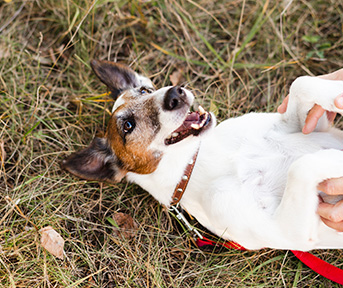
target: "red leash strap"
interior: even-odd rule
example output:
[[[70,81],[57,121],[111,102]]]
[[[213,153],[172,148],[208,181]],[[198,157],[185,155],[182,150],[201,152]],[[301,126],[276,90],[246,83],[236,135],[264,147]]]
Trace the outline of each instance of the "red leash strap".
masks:
[[[303,252],[299,251],[291,250],[296,257],[303,263],[311,269],[322,276],[336,283],[343,285],[343,270],[330,264],[307,252]],[[217,242],[204,237],[201,239],[196,239],[196,243],[198,247],[202,247],[207,245],[212,246],[222,246],[228,249],[233,249],[243,251],[247,250],[242,246],[232,241],[221,242]]]
[[[339,284],[343,285],[343,270],[328,263],[311,254],[307,252],[303,252],[299,251],[291,250],[296,257],[303,263],[313,270],[314,271],[326,278]]]
[[[246,249],[242,246],[232,241],[218,242],[211,240],[203,236],[203,238],[202,239],[198,238],[196,239],[196,243],[198,247],[209,246],[222,246],[227,248],[228,249],[232,249],[236,250],[245,251]]]

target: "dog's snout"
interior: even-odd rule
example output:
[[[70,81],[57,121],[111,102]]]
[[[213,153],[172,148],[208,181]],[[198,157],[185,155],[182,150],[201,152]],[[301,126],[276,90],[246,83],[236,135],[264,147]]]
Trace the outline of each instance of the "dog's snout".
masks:
[[[175,86],[171,88],[166,92],[164,100],[164,109],[170,111],[175,110],[181,107],[185,102],[186,95],[184,91],[181,87],[177,86]]]

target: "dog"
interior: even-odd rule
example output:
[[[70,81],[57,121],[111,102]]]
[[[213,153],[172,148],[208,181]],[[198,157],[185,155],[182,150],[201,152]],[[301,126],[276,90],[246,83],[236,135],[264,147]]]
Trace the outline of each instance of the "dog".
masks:
[[[96,137],[88,147],[67,157],[61,164],[64,169],[82,179],[112,182],[117,182],[124,178],[139,185],[162,204],[168,207],[176,201],[208,230],[225,239],[234,241],[250,250],[265,248],[288,249],[307,251],[312,249],[343,248],[343,235],[325,225],[316,213],[320,191],[315,187],[324,180],[343,176],[343,132],[332,126],[325,116],[320,119],[314,132],[308,135],[301,133],[307,114],[316,102],[326,110],[342,114],[343,110],[335,107],[334,100],[343,90],[343,81],[333,81],[307,76],[297,78],[290,87],[287,113],[250,113],[237,118],[228,119],[216,126],[216,117],[201,107],[190,113],[195,98],[190,90],[177,86],[168,86],[156,90],[150,80],[122,64],[106,61],[92,60],[91,67],[100,80],[108,87],[112,95],[116,99],[104,138]],[[338,202],[338,198],[321,195],[325,201]]]

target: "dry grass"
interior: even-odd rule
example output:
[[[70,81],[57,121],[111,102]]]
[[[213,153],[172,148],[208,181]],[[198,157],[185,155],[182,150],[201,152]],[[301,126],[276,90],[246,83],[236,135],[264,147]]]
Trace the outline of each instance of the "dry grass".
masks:
[[[221,251],[214,253],[196,249],[176,227],[176,223],[160,205],[137,186],[124,183],[113,185],[83,182],[65,174],[59,167],[59,161],[72,151],[88,143],[94,135],[104,129],[112,103],[102,94],[107,91],[92,74],[89,65],[90,59],[95,58],[123,61],[144,74],[152,77],[156,86],[168,85],[170,73],[182,68],[184,84],[192,88],[203,106],[216,112],[220,120],[250,111],[274,111],[286,93],[290,83],[296,76],[310,73],[321,74],[343,67],[343,47],[342,43],[343,7],[341,1],[295,1],[284,11],[283,1],[225,1],[193,0],[131,1],[43,0],[20,1],[14,0],[8,3],[0,2],[0,259],[0,282],[2,287],[254,287],[336,287],[333,283],[319,276],[301,264],[289,252],[268,250],[253,252]],[[51,224],[66,240],[66,258],[62,262],[40,247],[38,229]],[[111,219],[116,210],[132,215],[140,227],[132,240],[117,236]],[[339,266],[342,251],[319,251],[320,256]]]

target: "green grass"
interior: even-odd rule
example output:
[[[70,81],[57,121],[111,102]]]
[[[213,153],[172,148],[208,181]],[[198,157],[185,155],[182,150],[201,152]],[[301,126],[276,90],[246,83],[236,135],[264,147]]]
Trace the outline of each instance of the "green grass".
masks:
[[[340,1],[293,1],[286,11],[281,1],[260,1],[158,0],[144,1],[100,0],[24,1],[14,0],[8,3],[0,2],[0,234],[0,287],[338,287],[301,264],[290,252],[267,249],[253,252],[199,250],[194,247],[165,209],[139,187],[124,182],[114,185],[87,182],[79,180],[60,170],[59,162],[69,153],[86,145],[96,134],[104,131],[112,104],[104,94],[107,90],[92,74],[89,64],[93,58],[121,61],[131,65],[136,70],[152,78],[157,87],[170,84],[169,75],[178,69],[182,69],[184,82],[196,93],[198,103],[216,112],[219,121],[253,111],[274,111],[288,91],[289,84],[298,76],[307,74],[320,75],[343,67],[343,7]],[[42,248],[37,230],[48,225],[53,227],[66,239],[64,260],[57,259]],[[111,220],[116,210],[132,216],[140,227],[132,239],[126,239],[117,234],[118,227]],[[342,266],[342,251],[316,251],[317,255],[338,266]]]

